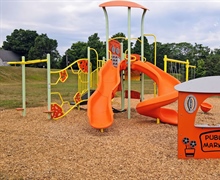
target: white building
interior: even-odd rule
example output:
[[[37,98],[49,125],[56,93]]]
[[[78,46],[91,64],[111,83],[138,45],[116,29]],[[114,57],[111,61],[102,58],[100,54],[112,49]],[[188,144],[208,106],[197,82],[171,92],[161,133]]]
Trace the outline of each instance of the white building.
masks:
[[[21,57],[15,53],[14,52],[2,49],[0,49],[0,66],[8,66],[7,62],[14,61],[20,61],[21,59]]]

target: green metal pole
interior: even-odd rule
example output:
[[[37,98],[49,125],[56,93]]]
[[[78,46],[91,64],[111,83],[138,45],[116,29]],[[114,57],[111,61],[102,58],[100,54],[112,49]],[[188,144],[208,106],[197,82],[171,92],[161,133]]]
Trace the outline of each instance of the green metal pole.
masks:
[[[130,103],[131,99],[131,44],[130,46],[131,40],[131,9],[132,8],[128,7],[128,119],[132,118],[131,117],[131,107]]]
[[[50,58],[50,54],[47,54],[47,92],[48,100],[47,98],[48,102],[48,112],[51,112],[51,75],[50,70],[51,72]],[[48,119],[51,119],[51,113],[48,113]]]
[[[146,11],[147,10],[144,10],[142,15],[141,22],[141,60],[143,63],[144,51],[144,18]],[[140,101],[143,101],[144,99],[144,73],[141,73],[141,94]]]
[[[154,63],[156,66],[157,60],[156,57],[157,59],[156,53],[157,55],[157,40],[155,35],[153,35],[155,44],[154,49]]]
[[[121,84],[122,88],[121,93],[121,110],[124,110],[125,104],[125,93],[124,95],[125,91],[124,82],[123,75],[124,77],[124,71],[125,70],[121,71]],[[120,43],[121,47],[121,58],[120,56],[122,62],[123,58],[123,43]]]
[[[88,100],[90,96],[90,47],[88,47],[87,50],[88,66],[88,73],[87,73],[88,87],[87,86],[88,89]]]
[[[103,7],[104,15],[105,15],[106,25],[106,61],[110,60],[109,59],[109,52],[108,54],[109,46],[108,40],[109,38],[109,23],[107,11],[105,7]]]
[[[26,81],[24,80],[26,79],[25,75],[26,77],[25,72],[25,58],[26,57],[22,56],[22,109],[23,107],[22,115],[23,117],[26,116]]]

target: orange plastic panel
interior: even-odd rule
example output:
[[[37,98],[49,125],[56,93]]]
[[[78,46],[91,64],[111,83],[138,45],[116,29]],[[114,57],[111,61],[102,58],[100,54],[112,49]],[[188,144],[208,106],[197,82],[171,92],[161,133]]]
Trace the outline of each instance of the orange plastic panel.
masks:
[[[179,92],[178,105],[178,158],[182,159],[195,158],[220,158],[220,126],[199,125],[194,125],[197,112],[199,108],[205,99],[211,96],[220,95],[220,94],[210,93],[183,92]]]
[[[131,91],[131,98],[136,99],[140,99],[140,92],[139,92],[132,90]],[[125,98],[128,98],[128,92],[126,89],[125,94]]]
[[[51,117],[53,118],[57,118],[63,115],[64,114],[63,111],[62,107],[55,103],[52,103],[51,106],[51,110],[52,112]]]
[[[88,73],[88,60],[80,60],[76,63],[78,63],[78,66],[81,71],[85,73]]]
[[[113,66],[118,67],[116,66],[120,63],[121,53],[121,47],[120,42],[117,42],[119,41],[112,39],[114,40],[110,40],[109,43],[109,50],[111,53],[111,57]]]
[[[81,100],[81,96],[79,92],[77,92],[74,97],[74,101],[75,103],[79,103]]]
[[[60,80],[61,82],[65,82],[67,80],[68,76],[68,74],[66,70],[64,70],[59,73]]]

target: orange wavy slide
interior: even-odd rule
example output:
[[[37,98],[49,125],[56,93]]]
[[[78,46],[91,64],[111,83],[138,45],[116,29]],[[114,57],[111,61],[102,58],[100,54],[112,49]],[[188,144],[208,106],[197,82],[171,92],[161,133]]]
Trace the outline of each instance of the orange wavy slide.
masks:
[[[88,111],[87,113],[89,120],[91,126],[98,129],[103,129],[109,127],[113,122],[113,113],[111,104],[111,100],[114,95],[116,92],[120,83],[120,66],[119,64],[117,68],[112,65],[112,61],[110,60],[105,63],[105,65],[100,69],[99,76],[99,81],[98,86],[96,90],[91,96],[88,100]]]
[[[143,62],[137,61],[132,64],[132,69],[138,70],[139,71],[145,74],[155,81],[157,85],[158,89],[158,96],[148,100],[146,100],[137,104],[136,109],[139,114],[152,117],[155,118],[159,118],[161,122],[176,125],[178,124],[178,115],[176,111],[172,109],[162,107],[176,101],[178,97],[178,93],[174,88],[174,86],[180,83],[179,80],[178,80],[169,74],[165,72],[156,66],[148,62]]]

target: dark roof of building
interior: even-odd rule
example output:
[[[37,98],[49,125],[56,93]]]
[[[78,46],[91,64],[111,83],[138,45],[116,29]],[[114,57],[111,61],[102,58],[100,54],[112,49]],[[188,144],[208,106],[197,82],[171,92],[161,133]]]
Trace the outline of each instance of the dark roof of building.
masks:
[[[0,49],[0,59],[2,59],[2,61],[7,61],[5,62],[14,61],[19,61],[21,58],[19,55],[11,51],[6,50],[2,49]]]

